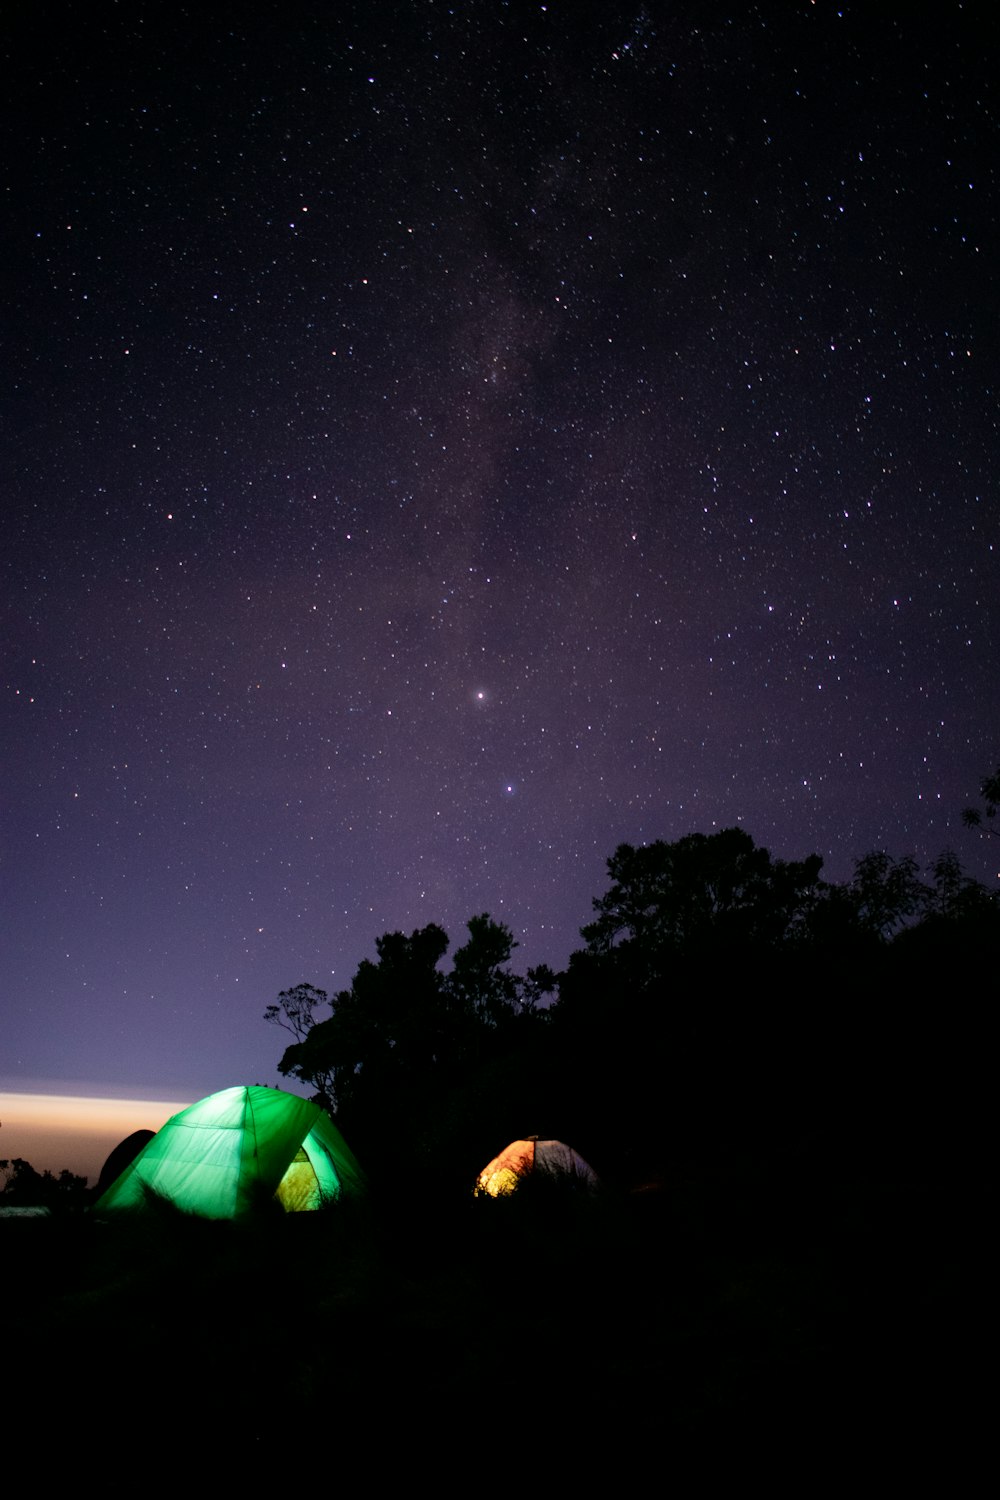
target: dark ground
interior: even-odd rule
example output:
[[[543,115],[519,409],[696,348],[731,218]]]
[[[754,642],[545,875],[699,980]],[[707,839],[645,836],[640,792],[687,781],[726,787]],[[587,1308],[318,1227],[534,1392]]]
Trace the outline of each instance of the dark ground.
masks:
[[[698,1454],[713,1464],[752,1450],[840,1455],[872,1448],[916,1457],[930,1445],[963,1448],[974,1343],[963,1298],[969,1259],[963,1189],[941,1152],[911,1156],[813,1138],[788,1151],[688,1164],[642,1191],[591,1197],[536,1190],[507,1201],[444,1200],[414,1183],[398,1194],[315,1214],[216,1224],[165,1212],[111,1224],[80,1215],[0,1224],[6,1298],[3,1374],[8,1432],[58,1434],[61,1451],[143,1450],[161,1420],[172,1434],[238,1432],[240,1451],[265,1461],[285,1450],[290,1419],[309,1443],[351,1433],[351,1466],[388,1462],[433,1438],[450,1456],[498,1457],[525,1449],[559,1469],[608,1457],[625,1472],[667,1444],[675,1462]]]

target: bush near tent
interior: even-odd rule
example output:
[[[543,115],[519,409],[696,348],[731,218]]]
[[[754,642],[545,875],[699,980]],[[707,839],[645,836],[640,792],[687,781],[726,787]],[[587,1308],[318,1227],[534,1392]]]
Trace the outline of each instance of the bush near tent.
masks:
[[[478,1177],[475,1192],[493,1197],[506,1196],[515,1191],[529,1176],[594,1189],[600,1184],[592,1168],[570,1147],[559,1141],[541,1140],[535,1136],[513,1142],[484,1168]]]
[[[317,1105],[286,1092],[261,1086],[229,1088],[204,1099],[171,1117],[101,1197],[96,1206],[99,1211],[142,1208],[152,1199],[167,1201],[182,1211],[218,1219],[240,1217],[265,1200],[276,1199],[287,1212],[317,1209],[345,1192],[352,1195],[363,1190],[365,1177],[333,1122]]]

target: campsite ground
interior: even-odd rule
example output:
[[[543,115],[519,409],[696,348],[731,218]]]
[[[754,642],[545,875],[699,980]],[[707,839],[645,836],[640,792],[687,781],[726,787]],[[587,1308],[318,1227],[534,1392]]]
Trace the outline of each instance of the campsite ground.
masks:
[[[6,1286],[4,1378],[10,1386],[4,1414],[99,1443],[129,1430],[159,1404],[210,1387],[213,1423],[238,1423],[246,1442],[273,1447],[277,1410],[312,1414],[332,1429],[370,1432],[373,1411],[396,1432],[434,1432],[456,1452],[499,1453],[540,1423],[552,1442],[631,1455],[661,1440],[709,1452],[777,1440],[845,1446],[875,1433],[887,1445],[919,1430],[952,1429],[960,1415],[965,1340],[957,1310],[964,1252],[954,1234],[956,1186],[935,1169],[885,1171],[886,1162],[833,1162],[814,1158],[707,1169],[629,1195],[528,1192],[497,1202],[411,1191],[306,1216],[263,1215],[245,1223],[211,1223],[166,1210],[107,1224],[79,1215],[0,1223]],[[267,1394],[248,1402],[248,1384]]]

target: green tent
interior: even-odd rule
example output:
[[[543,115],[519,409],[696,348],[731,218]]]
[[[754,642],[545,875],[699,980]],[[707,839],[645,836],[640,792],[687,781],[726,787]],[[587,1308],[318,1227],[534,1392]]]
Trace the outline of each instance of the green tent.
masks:
[[[342,1194],[362,1191],[364,1179],[357,1162],[329,1117],[316,1104],[276,1089],[256,1086],[227,1088],[194,1104],[170,1118],[98,1201],[98,1210],[141,1208],[152,1194],[175,1204],[179,1209],[212,1218],[230,1218],[242,1214],[262,1200],[275,1196],[288,1212],[314,1209]]]

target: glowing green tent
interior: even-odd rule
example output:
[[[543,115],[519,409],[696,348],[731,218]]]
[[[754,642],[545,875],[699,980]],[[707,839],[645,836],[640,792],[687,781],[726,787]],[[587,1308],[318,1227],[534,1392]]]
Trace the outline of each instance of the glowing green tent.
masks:
[[[329,1117],[315,1104],[277,1089],[258,1086],[229,1088],[204,1099],[171,1117],[98,1201],[98,1210],[142,1208],[152,1194],[173,1203],[180,1209],[212,1218],[231,1218],[274,1196],[288,1212],[314,1209],[342,1194],[362,1191],[364,1179],[357,1162]]]

